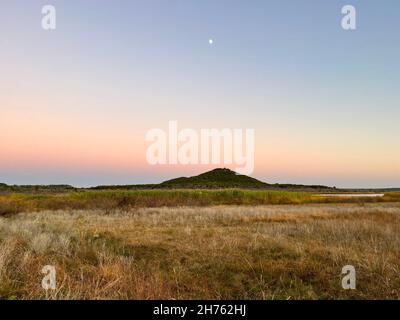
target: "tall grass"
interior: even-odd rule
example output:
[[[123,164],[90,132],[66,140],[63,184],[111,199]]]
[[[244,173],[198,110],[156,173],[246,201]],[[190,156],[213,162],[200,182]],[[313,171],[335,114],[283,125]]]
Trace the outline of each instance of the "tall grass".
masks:
[[[385,204],[339,204],[264,206],[239,206],[167,208],[134,208],[127,211],[118,210],[112,215],[107,215],[105,210],[46,211],[35,213],[22,213],[8,217],[0,217],[0,299],[237,299],[400,299],[400,205],[396,203]],[[57,289],[46,293],[41,287],[42,274],[41,270],[44,265],[54,265],[57,273]],[[349,264],[355,266],[357,273],[357,290],[343,290],[341,286],[341,268]]]
[[[122,191],[89,191],[55,195],[53,194],[39,195],[13,194],[4,196],[0,196],[0,214],[10,214],[25,211],[55,210],[70,209],[128,209],[134,207],[154,207],[195,206],[234,205],[288,204],[303,203],[311,201],[311,195],[306,193],[295,193],[272,191],[254,191],[231,189],[233,190],[144,190]]]
[[[400,193],[390,193],[381,198],[364,198],[316,197],[310,193],[289,192],[275,191],[263,191],[232,189],[224,190],[136,190],[128,191],[124,190],[108,191],[87,191],[68,193],[35,195],[23,194],[13,194],[0,196],[0,215],[14,214],[19,212],[28,211],[78,209],[101,209],[110,210],[135,208],[136,207],[164,207],[197,206],[240,205],[298,204],[315,203],[337,203],[392,202],[400,201]]]

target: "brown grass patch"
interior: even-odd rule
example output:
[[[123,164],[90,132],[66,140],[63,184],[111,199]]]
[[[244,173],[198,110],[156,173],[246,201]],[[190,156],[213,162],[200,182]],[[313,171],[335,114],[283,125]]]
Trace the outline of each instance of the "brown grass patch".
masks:
[[[305,205],[195,207],[173,208],[141,208],[119,211],[93,210],[45,211],[34,213],[26,213],[0,218],[0,297],[7,299],[230,299],[347,299],[351,298],[400,299],[400,203],[378,204],[327,204]],[[57,291],[46,293],[41,287],[42,267],[49,264],[55,266],[57,271]],[[357,268],[357,290],[347,291],[341,288],[341,268],[349,263]]]

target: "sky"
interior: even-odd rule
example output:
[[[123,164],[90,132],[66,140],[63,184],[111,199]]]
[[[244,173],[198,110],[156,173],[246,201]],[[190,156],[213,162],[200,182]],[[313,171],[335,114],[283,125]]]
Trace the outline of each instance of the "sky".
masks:
[[[215,166],[209,165],[150,165],[146,160],[146,132],[154,127],[167,130],[169,121],[176,120],[180,129],[187,128],[250,128],[255,130],[255,169],[252,176],[267,182],[318,184],[341,187],[400,187],[400,2],[396,0],[275,0],[118,0],[114,1],[62,0],[2,0],[0,4],[0,182],[11,184],[71,184],[77,186],[116,184],[155,183],[174,177],[198,174]],[[357,10],[357,29],[348,31],[341,28],[342,6],[352,4]],[[42,6],[48,4],[56,7],[56,30],[46,31],[41,26]]]

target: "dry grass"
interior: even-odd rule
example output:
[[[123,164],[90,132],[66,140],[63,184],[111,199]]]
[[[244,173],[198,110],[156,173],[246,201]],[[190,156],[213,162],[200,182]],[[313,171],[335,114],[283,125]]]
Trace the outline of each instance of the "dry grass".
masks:
[[[126,190],[86,191],[66,193],[24,194],[6,194],[0,195],[0,216],[5,216],[23,212],[36,212],[46,210],[91,210],[100,209],[109,212],[117,210],[124,210],[128,211],[134,208],[163,207],[196,206],[241,205],[251,206],[268,205],[322,203],[365,203],[388,202],[400,202],[400,193],[388,193],[383,197],[361,197],[353,198],[316,196],[310,193],[279,191],[257,190],[225,189],[223,190]]]
[[[379,204],[331,204],[260,206],[157,208],[140,208],[121,211],[93,210],[46,211],[35,213],[22,213],[0,219],[0,298],[11,299],[193,299],[331,299],[365,298],[380,299],[400,299],[400,203],[383,203]],[[348,291],[341,289],[341,268],[348,264],[355,265],[357,272],[357,290]],[[57,289],[47,294],[41,287],[43,265],[55,265],[57,272]]]

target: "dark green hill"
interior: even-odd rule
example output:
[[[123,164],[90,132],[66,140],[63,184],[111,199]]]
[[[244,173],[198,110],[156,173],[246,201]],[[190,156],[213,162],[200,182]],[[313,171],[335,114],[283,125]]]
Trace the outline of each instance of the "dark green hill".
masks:
[[[158,185],[158,187],[165,188],[202,188],[206,189],[219,188],[265,188],[270,185],[253,178],[244,175],[240,175],[228,169],[214,169],[214,170],[201,174],[197,176],[189,177],[183,177],[170,180],[164,182]]]
[[[305,185],[285,184],[270,184],[245,175],[241,175],[231,170],[219,168],[193,177],[181,177],[166,181],[159,184],[137,185],[98,186],[90,189],[103,190],[126,190],[149,189],[226,189],[230,188],[253,189],[273,190],[294,191],[307,191],[318,192],[323,191],[327,192],[336,190],[333,188],[317,185],[309,186]]]

